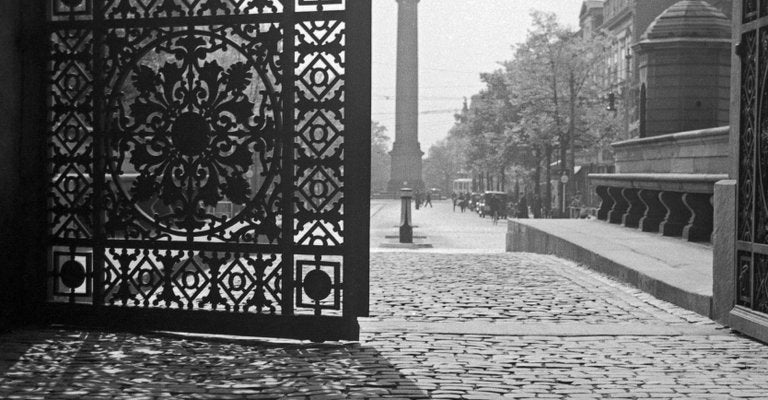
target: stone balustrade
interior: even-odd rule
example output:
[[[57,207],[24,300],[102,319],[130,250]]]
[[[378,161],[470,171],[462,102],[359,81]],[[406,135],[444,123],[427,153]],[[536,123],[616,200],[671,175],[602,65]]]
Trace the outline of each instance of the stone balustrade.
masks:
[[[710,242],[713,229],[713,208],[712,199],[715,183],[728,178],[727,174],[634,173],[620,173],[618,174],[590,174],[589,178],[602,202],[597,212],[598,219],[648,232],[657,232],[665,236],[677,236],[693,242]]]

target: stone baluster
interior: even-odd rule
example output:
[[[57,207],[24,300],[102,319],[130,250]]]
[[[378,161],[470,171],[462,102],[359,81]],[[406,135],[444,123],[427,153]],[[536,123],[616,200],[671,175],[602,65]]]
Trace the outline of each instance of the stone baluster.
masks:
[[[644,216],[646,209],[646,205],[640,200],[639,193],[640,190],[632,188],[625,188],[622,193],[629,206],[627,211],[622,218],[622,225],[626,227],[638,228],[640,219]]]
[[[616,224],[621,224],[624,215],[629,207],[629,203],[625,199],[622,193],[624,190],[623,188],[613,187],[609,187],[608,190],[609,195],[613,198],[614,202],[613,206],[608,214],[608,222]]]
[[[714,210],[711,202],[712,198],[712,194],[689,193],[685,193],[682,198],[683,202],[691,214],[688,224],[684,228],[682,234],[683,238],[689,241],[696,242],[705,242],[710,241],[713,229],[713,216]]]
[[[677,192],[665,192],[661,194],[660,199],[667,211],[664,221],[659,225],[659,232],[665,236],[681,236],[685,227],[691,218],[691,213],[683,201],[683,193]]]
[[[608,191],[608,187],[604,186],[597,186],[595,190],[597,194],[601,200],[600,206],[597,212],[597,217],[599,220],[608,221],[608,214],[613,206],[614,202],[613,198],[609,195]]]
[[[645,206],[645,212],[643,216],[639,221],[639,228],[645,232],[659,232],[659,226],[666,216],[666,209],[660,200],[661,193],[658,191],[644,189],[639,191],[639,197]]]

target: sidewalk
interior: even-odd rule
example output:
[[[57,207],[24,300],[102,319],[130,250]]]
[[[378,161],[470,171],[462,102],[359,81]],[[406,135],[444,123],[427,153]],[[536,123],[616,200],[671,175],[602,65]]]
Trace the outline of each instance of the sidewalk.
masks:
[[[550,254],[574,261],[592,269],[616,278],[656,297],[705,316],[710,316],[713,281],[713,258],[711,245],[691,243],[678,238],[665,237],[596,220],[558,219],[515,219],[508,221],[507,250]]]
[[[468,211],[461,213],[457,206],[454,212],[450,199],[433,200],[433,207],[422,207],[418,210],[412,209],[412,221],[414,225],[414,242],[418,244],[430,244],[431,248],[419,249],[418,252],[452,252],[471,253],[504,252],[504,233],[506,229],[504,221],[499,221],[495,226],[490,218],[480,218],[477,213]],[[400,202],[395,200],[373,200],[371,204],[371,233],[370,246],[373,251],[394,251],[383,247],[384,245],[397,243],[398,239],[391,237],[398,235],[398,230],[400,219]]]

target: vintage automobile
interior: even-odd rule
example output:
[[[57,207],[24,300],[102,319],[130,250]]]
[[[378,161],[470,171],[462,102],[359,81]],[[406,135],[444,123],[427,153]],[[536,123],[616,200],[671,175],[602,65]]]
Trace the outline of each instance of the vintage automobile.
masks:
[[[498,218],[505,219],[507,218],[507,212],[508,196],[506,192],[492,191],[487,191],[481,195],[477,211],[480,216],[484,218],[487,215],[492,217],[495,211],[497,213]]]
[[[477,208],[479,200],[481,199],[482,195],[481,193],[471,193],[468,205],[469,210],[477,212]]]

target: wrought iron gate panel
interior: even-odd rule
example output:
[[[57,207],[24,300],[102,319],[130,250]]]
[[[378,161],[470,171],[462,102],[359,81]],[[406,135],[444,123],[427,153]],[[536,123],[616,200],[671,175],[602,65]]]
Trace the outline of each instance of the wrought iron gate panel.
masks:
[[[367,167],[351,168],[346,153],[365,152],[365,141],[349,135],[369,135],[358,130],[370,121],[369,110],[348,117],[349,100],[370,94],[369,80],[346,75],[360,68],[349,63],[349,18],[357,18],[355,29],[369,25],[369,5],[347,5],[348,0],[49,0],[48,126],[49,222],[48,306],[78,324],[78,314],[131,317],[163,327],[163,319],[179,315],[202,323],[196,330],[218,332],[230,329],[204,324],[207,319],[248,321],[248,331],[238,327],[237,332],[311,338],[353,338],[357,335],[355,317],[368,307],[352,304],[367,299],[367,265],[347,265],[347,256],[367,254],[367,240],[344,241],[367,226],[367,215],[345,213],[350,202],[346,181],[363,182]],[[290,331],[298,327],[335,326],[336,332]],[[290,330],[261,329],[260,323],[279,325],[285,321]],[[354,62],[370,65],[363,50]]]
[[[768,0],[744,0],[741,4],[741,20],[740,43],[737,49],[741,61],[740,82],[739,143],[737,217],[736,289],[736,304],[749,310],[768,314]]]

